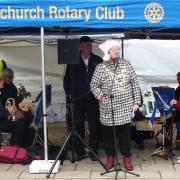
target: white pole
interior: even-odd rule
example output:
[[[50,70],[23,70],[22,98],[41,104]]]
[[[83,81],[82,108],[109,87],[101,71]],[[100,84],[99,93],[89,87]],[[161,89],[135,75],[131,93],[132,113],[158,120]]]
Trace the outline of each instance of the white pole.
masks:
[[[45,62],[44,47],[44,29],[45,28],[41,27],[41,59],[42,63],[41,61],[42,81],[42,87],[43,103],[43,119],[44,135],[44,148],[45,160],[47,163],[48,159],[48,150],[47,146],[48,148],[47,141],[47,120],[46,105],[46,88],[45,83],[46,85],[45,78]]]

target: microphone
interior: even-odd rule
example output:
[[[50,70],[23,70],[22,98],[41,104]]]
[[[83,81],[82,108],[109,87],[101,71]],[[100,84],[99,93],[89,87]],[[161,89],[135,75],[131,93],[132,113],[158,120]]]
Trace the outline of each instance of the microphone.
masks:
[[[116,59],[115,64],[115,68],[117,68],[119,64],[120,59],[119,55]]]

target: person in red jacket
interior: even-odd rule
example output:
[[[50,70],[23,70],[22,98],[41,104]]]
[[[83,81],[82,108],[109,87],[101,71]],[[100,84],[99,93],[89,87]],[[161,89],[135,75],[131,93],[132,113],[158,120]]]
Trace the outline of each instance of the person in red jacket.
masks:
[[[176,124],[177,133],[176,144],[176,150],[179,150],[180,148],[180,72],[178,72],[176,76],[177,76],[178,87],[176,89],[174,94],[174,98],[171,102],[171,104],[174,108],[175,109],[175,113],[174,120]]]
[[[171,105],[175,108],[173,109],[180,111],[180,101],[178,101],[174,99],[171,101]]]

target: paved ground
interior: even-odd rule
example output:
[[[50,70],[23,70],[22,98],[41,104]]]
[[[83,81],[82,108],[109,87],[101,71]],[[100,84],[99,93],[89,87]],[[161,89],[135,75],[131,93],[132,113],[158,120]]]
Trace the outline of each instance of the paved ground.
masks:
[[[180,155],[180,151],[173,151],[175,154],[174,159],[175,165],[172,164],[171,160],[167,160],[160,156],[154,156],[144,161],[142,160],[149,155],[155,148],[155,139],[145,140],[146,145],[146,149],[143,151],[139,151],[136,145],[132,141],[133,153],[133,157],[132,155],[134,168],[134,173],[138,173],[141,177],[137,177],[121,171],[118,172],[118,179],[124,179],[135,180],[133,179],[147,180],[151,179],[156,180],[161,179],[165,180],[180,179],[180,164],[176,164],[176,156]],[[99,174],[105,171],[99,162],[92,162],[87,154],[87,158],[79,162],[72,163],[68,160],[64,161],[64,164],[60,168],[57,174],[52,174],[50,178],[58,180],[75,180],[79,179],[86,180],[109,180],[114,179],[116,173],[111,173],[102,176]],[[20,179],[27,180],[37,180],[46,179],[46,174],[30,174],[28,168],[30,167],[27,165],[18,165],[4,164],[0,164],[0,180],[8,179],[11,180]],[[50,131],[49,133],[52,141],[57,143],[64,140],[64,136],[61,135],[65,133],[65,129],[59,124],[53,127],[54,132],[51,132],[52,125],[50,125]],[[105,155],[103,151],[104,150],[100,150],[99,157],[104,163],[105,159]],[[120,155],[120,163],[123,168],[122,159]]]

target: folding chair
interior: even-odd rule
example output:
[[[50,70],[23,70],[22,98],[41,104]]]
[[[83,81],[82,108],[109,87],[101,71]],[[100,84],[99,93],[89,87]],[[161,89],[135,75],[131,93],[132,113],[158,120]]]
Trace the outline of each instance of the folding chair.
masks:
[[[38,99],[38,101],[35,112],[33,122],[33,126],[35,130],[35,136],[33,141],[33,145],[31,146],[35,146],[36,144],[37,143],[41,145],[45,144],[44,143],[42,136],[39,132],[39,127],[41,126],[42,118],[43,111],[42,94],[42,90],[36,99]],[[46,105],[47,107],[51,105],[51,85],[46,85]],[[49,141],[49,140],[47,141],[51,144],[54,144]]]
[[[42,120],[42,98],[41,96],[37,104],[34,116],[33,122],[33,126],[35,130],[35,134],[32,146],[35,146],[37,142],[38,143],[41,145],[45,144],[44,143],[42,138],[41,137],[41,136],[38,131],[39,129],[40,124]]]

